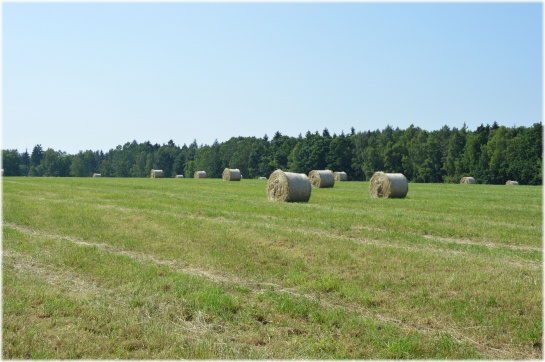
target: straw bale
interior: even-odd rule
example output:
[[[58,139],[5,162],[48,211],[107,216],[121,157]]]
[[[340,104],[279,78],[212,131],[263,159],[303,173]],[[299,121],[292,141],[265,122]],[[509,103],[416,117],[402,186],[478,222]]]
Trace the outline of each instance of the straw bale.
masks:
[[[516,181],[508,180],[506,183],[506,185],[518,185],[520,184]]]
[[[152,168],[151,173],[151,178],[163,178],[164,176],[164,172],[161,170],[153,170]]]
[[[476,182],[474,178],[472,177],[462,177],[460,181],[461,184],[475,184]]]
[[[373,198],[403,198],[407,195],[408,191],[408,182],[406,178],[403,174],[399,173],[386,173],[378,171],[380,172],[375,172],[370,181],[370,193]]]
[[[194,178],[206,178],[207,176],[205,171],[196,171],[194,174]]]
[[[348,178],[346,173],[343,171],[339,171],[341,172],[334,172],[335,181],[347,181]]]
[[[242,177],[239,169],[233,169],[225,168],[222,174],[222,179],[225,181],[240,181]]]
[[[286,172],[279,169],[270,174],[267,187],[269,201],[301,202],[306,202],[310,199],[312,187],[308,178],[305,174]]]
[[[95,173],[94,172],[93,177],[101,177],[101,174],[97,173]]]
[[[334,187],[335,177],[332,171],[328,170],[312,170],[308,176],[312,187],[317,188],[330,188]]]

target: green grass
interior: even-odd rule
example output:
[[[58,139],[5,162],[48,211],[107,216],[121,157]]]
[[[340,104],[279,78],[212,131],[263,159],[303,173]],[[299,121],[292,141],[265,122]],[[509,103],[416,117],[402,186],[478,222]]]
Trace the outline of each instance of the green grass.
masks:
[[[208,179],[21,178],[5,177],[3,181],[3,358],[17,359],[387,359],[542,359],[542,187],[438,184],[410,184],[406,199],[371,199],[367,182],[338,182],[333,189],[313,189],[309,203],[274,203],[267,200],[265,180],[230,182]]]

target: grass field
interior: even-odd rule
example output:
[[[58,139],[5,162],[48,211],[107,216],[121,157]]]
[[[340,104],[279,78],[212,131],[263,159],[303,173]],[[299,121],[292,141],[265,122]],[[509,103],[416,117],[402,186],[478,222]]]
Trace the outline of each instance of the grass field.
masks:
[[[371,199],[368,182],[337,182],[333,189],[313,189],[309,203],[276,203],[267,201],[266,180],[227,182],[215,179],[23,178],[5,177],[3,181],[3,314],[2,357],[10,359],[177,359],[542,359],[542,305],[542,187],[442,184],[410,184],[406,199]]]

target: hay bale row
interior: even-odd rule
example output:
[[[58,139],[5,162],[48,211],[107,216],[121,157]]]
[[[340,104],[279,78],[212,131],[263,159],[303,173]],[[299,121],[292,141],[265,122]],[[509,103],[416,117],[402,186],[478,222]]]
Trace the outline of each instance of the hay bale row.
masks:
[[[207,176],[206,172],[204,171],[196,171],[194,174],[194,178],[206,178]]]
[[[506,185],[518,185],[520,184],[516,181],[508,180],[506,183]]]
[[[151,178],[163,178],[164,176],[164,172],[161,170],[153,170],[152,168],[151,173]]]
[[[239,169],[233,169],[225,168],[222,174],[222,179],[225,181],[240,181],[242,177]]]
[[[460,184],[475,184],[476,182],[474,178],[472,177],[462,177],[460,181]]]
[[[306,202],[310,199],[312,187],[308,177],[304,174],[287,172],[278,169],[271,174],[268,181],[267,189],[269,201],[298,202]]]
[[[312,188],[329,187],[333,187],[335,180],[334,174],[328,170],[314,170],[310,172],[308,177],[304,174],[285,172],[279,169],[273,172],[270,177],[267,185],[268,199],[272,201],[301,202],[307,202],[310,198]],[[405,176],[400,173],[392,173],[376,172],[370,180],[370,193],[373,198],[405,198],[408,192],[408,182]]]
[[[335,181],[347,181],[348,179],[347,174],[345,172],[341,171],[339,172],[334,172],[334,175]]]
[[[376,198],[403,198],[407,195],[408,191],[408,182],[406,178],[403,174],[399,173],[385,173],[378,171],[380,172],[375,172],[370,181],[370,191],[371,197]]]
[[[332,171],[328,170],[314,170],[309,173],[308,177],[310,181],[312,187],[317,188],[329,188],[334,187],[335,177]]]

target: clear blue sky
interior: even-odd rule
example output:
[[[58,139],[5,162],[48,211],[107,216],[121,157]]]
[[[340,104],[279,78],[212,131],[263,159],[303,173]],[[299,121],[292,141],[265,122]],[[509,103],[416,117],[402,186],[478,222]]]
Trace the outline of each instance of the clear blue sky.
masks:
[[[543,120],[542,72],[542,3],[132,3],[17,3],[3,2],[2,95],[2,149],[31,150],[36,144],[73,154],[81,150],[108,150],[132,141],[164,144],[171,139],[178,145],[190,144],[195,138],[199,145],[225,141],[234,136],[273,136],[276,131],[291,136],[327,129],[332,133],[381,129],[389,125],[403,129],[412,124],[427,130],[467,125],[470,130],[495,121],[504,126],[528,126]]]

